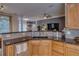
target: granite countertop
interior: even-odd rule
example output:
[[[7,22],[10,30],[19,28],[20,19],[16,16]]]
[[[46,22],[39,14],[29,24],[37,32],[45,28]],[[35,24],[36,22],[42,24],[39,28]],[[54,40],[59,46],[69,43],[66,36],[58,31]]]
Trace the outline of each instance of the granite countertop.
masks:
[[[60,42],[65,42],[63,39],[54,37],[50,38],[44,37],[21,37],[17,38],[6,40],[3,41],[3,44],[6,45],[14,44],[27,41],[32,40],[53,40]],[[56,39],[57,39],[58,40],[56,40]]]
[[[67,39],[56,37],[37,37],[25,36],[25,34],[19,34],[15,35],[8,35],[5,37],[4,35],[3,42],[5,45],[12,44],[14,44],[25,41],[32,40],[40,40],[38,39],[47,40],[54,40],[60,42],[68,43],[70,44],[79,45],[79,44],[74,42],[72,39],[69,39],[65,38]],[[71,42],[69,42],[69,41],[70,41]]]
[[[30,37],[18,37],[20,38],[16,38],[12,39],[14,38],[11,39],[3,40],[3,44],[6,45],[15,44],[20,42],[24,42],[30,40],[32,38]]]
[[[42,37],[33,37],[25,36],[21,37],[23,36],[17,36],[19,37],[13,36],[14,37],[10,36],[8,37],[3,38],[3,44],[5,45],[14,44],[25,41],[32,40],[42,40],[40,39],[45,40],[49,40],[47,39],[53,40],[55,38],[53,37],[54,38]]]

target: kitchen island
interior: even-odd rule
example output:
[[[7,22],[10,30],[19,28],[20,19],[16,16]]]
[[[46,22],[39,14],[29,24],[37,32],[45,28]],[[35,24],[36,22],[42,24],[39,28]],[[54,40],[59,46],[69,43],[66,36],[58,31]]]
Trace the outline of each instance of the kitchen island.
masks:
[[[19,36],[13,35],[9,35],[11,36],[5,37],[3,39],[3,56],[79,56],[79,44],[77,43],[72,43],[66,42],[63,38],[57,37],[52,37],[54,36],[50,37],[43,36],[37,37],[39,36],[36,37],[24,35],[24,33],[18,33],[20,34],[16,34]]]

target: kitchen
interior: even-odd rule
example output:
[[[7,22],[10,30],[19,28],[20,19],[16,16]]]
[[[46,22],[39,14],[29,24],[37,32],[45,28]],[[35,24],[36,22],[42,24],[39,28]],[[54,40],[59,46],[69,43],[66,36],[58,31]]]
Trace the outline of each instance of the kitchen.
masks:
[[[2,5],[1,3],[0,9],[1,13],[0,11],[0,55],[5,56],[79,56],[79,24],[78,24],[79,22],[78,18],[79,13],[78,8],[79,10],[79,4],[71,3],[65,3],[67,4],[61,3],[39,3],[33,4],[31,3],[27,4],[27,3],[23,4],[19,3],[21,4],[14,3],[12,4],[7,3],[3,3]]]

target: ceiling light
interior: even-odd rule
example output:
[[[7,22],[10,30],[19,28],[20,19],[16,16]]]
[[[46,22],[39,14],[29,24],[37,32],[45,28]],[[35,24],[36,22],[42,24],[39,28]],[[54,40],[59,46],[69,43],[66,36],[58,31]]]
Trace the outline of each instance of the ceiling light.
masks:
[[[47,19],[47,17],[42,17],[45,19]]]
[[[29,19],[28,18],[24,18],[23,20],[28,21]]]
[[[50,18],[52,16],[47,13],[44,13],[43,16],[44,19]]]
[[[5,9],[5,5],[0,5],[0,11],[3,11]]]
[[[51,8],[55,5],[52,5],[54,4],[50,5],[47,7]]]

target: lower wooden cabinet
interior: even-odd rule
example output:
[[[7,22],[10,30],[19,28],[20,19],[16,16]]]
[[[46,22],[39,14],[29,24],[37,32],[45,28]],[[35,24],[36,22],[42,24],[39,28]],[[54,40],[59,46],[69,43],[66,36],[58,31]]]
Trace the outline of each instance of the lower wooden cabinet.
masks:
[[[29,41],[29,50],[30,54],[28,55],[35,56],[79,56],[79,46],[78,45],[70,44],[58,41],[52,40],[33,40]]]
[[[6,52],[5,50],[6,56],[14,56],[15,55],[14,51],[15,53],[14,45],[7,45],[5,48]]]
[[[14,55],[19,56],[27,56],[28,54],[28,45],[27,47],[28,43],[26,42],[20,42],[22,43],[13,44],[4,46],[4,54],[2,55],[9,56],[16,56]],[[18,46],[17,47],[17,45],[18,45]],[[24,49],[24,47],[25,47],[25,48]],[[25,49],[26,49],[26,50],[25,51]],[[21,51],[18,51],[19,50]]]
[[[40,40],[30,40],[28,43],[28,48],[29,54],[30,56],[34,56],[39,55],[39,52]]]
[[[70,44],[65,44],[65,55],[68,56],[79,56],[79,46]]]
[[[52,44],[52,55],[55,56],[79,56],[79,46],[74,44],[70,44],[62,42],[57,41],[53,41]]]
[[[39,50],[39,55],[42,56],[51,56],[52,55],[51,51],[52,53],[52,41],[50,40],[41,40],[41,42]]]
[[[70,44],[58,41],[45,39],[41,39],[37,40],[39,39],[33,39],[35,40],[31,40],[27,41],[27,51],[23,52],[27,55],[32,56],[79,56],[79,46],[78,45]],[[9,45],[5,46],[5,50],[3,51],[5,51],[5,55],[8,56],[14,56],[16,51],[15,52],[16,48],[15,50],[15,45],[13,44],[11,45]],[[23,54],[22,52],[21,56]]]
[[[52,43],[51,45],[52,41],[50,40],[42,40],[38,39],[40,40],[33,40],[29,41],[29,52],[30,54],[28,55],[37,56],[47,56],[51,55],[52,47],[51,48]]]
[[[52,55],[55,56],[61,56],[62,55],[63,56],[65,52],[64,51],[64,42],[60,42],[54,41],[52,43]]]

